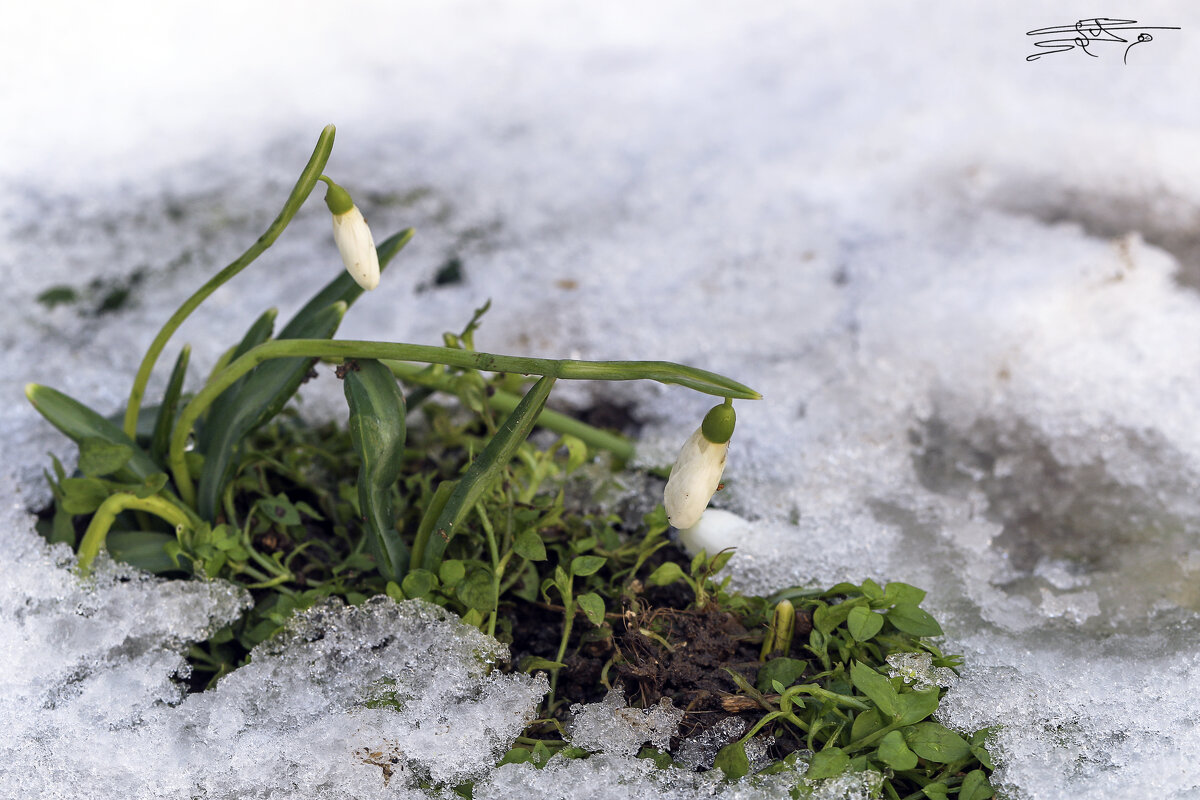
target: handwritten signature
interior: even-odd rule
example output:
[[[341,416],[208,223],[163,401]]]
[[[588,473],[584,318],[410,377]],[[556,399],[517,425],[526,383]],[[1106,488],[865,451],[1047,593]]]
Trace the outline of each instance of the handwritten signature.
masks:
[[[1077,47],[1089,56],[1100,57],[1089,49],[1095,43],[1118,43],[1127,44],[1123,60],[1126,65],[1129,52],[1133,47],[1155,40],[1148,30],[1180,30],[1180,27],[1154,26],[1143,26],[1132,20],[1097,17],[1079,20],[1072,25],[1047,27],[1028,31],[1026,35],[1035,37],[1067,34],[1061,38],[1047,39],[1035,42],[1033,46],[1046,50],[1026,56],[1026,61],[1033,61],[1050,54],[1069,51]],[[1140,31],[1133,42],[1118,35],[1117,31],[1124,32]]]

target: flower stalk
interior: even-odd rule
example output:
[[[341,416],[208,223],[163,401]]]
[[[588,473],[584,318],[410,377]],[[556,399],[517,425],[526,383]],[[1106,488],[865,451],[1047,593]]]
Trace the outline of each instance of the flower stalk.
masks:
[[[132,438],[136,435],[137,422],[148,381],[158,358],[170,338],[191,313],[218,288],[236,276],[274,243],[295,216],[315,186],[331,153],[335,132],[334,125],[327,125],[319,138],[315,150],[279,214],[267,229],[250,248],[214,276],[184,302],[161,328],[145,354],[135,377],[126,408],[122,427],[128,437]]]

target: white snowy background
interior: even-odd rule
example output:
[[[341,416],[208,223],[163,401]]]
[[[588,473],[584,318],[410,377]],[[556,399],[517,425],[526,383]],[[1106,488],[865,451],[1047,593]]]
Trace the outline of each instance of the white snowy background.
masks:
[[[7,4],[0,12],[0,780],[0,797],[425,797],[415,781],[479,779],[475,797],[689,797],[717,791],[709,781],[662,777],[616,754],[538,772],[514,765],[489,774],[543,688],[532,681],[483,675],[492,646],[421,609],[381,606],[308,620],[324,634],[297,632],[208,695],[183,698],[172,679],[187,643],[239,612],[240,596],[216,584],[161,584],[114,573],[80,587],[64,554],[44,547],[27,512],[45,502],[45,453],[72,449],[24,403],[25,382],[49,383],[109,413],[119,407],[144,346],[172,307],[251,242],[273,217],[326,122],[339,125],[328,172],[353,192],[379,237],[413,224],[418,236],[346,322],[340,335],[436,343],[489,297],[494,304],[476,341],[483,350],[564,357],[672,359],[728,374],[763,392],[762,402],[742,404],[720,505],[751,521],[731,571],[748,590],[873,577],[925,586],[949,650],[967,656],[962,680],[944,703],[943,722],[963,730],[995,726],[996,785],[1010,798],[1200,798],[1200,206],[1200,7],[1183,3],[815,3],[149,2]],[[323,203],[314,197],[273,249],[203,307],[176,337],[193,344],[193,381],[265,306],[287,315],[339,268]],[[643,429],[642,460],[665,463],[711,402],[678,387],[586,384],[556,391],[560,403],[631,402]],[[1101,44],[1032,61],[1029,30],[1101,15],[1179,28],[1132,49]],[[400,685],[415,700],[403,715],[369,710],[362,702],[382,685]],[[306,406],[314,415],[336,414],[332,381],[317,381]],[[52,286],[72,285],[83,299],[48,310],[35,298]],[[404,752],[390,782],[358,754]],[[131,302],[111,314],[93,313],[108,292],[129,285]],[[434,273],[457,257],[466,280],[435,287]],[[723,796],[770,797],[782,788],[730,789]]]

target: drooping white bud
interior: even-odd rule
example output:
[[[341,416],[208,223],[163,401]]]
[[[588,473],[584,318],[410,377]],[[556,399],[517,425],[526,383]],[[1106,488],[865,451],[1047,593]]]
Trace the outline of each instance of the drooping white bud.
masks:
[[[664,502],[670,524],[679,529],[691,528],[699,521],[713,495],[719,486],[725,465],[728,442],[716,443],[709,441],[704,435],[702,429],[697,429],[685,443],[673,468],[664,491]]]
[[[325,176],[320,176],[328,185],[325,201],[333,216],[333,230],[335,242],[347,271],[362,288],[369,291],[377,287],[380,279],[380,270],[378,256],[371,232],[362,214],[344,189]]]
[[[373,290],[378,286],[380,279],[380,270],[378,256],[371,232],[362,214],[355,205],[348,212],[333,215],[333,227],[334,239],[346,269],[358,284],[365,290]]]

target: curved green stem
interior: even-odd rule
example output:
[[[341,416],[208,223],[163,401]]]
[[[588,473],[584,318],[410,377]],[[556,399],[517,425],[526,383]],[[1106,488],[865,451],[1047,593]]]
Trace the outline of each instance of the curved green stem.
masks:
[[[78,551],[78,567],[80,572],[86,575],[104,543],[108,532],[116,518],[122,512],[130,509],[151,513],[176,526],[192,527],[192,523],[184,511],[169,501],[157,496],[139,498],[131,493],[121,492],[110,496],[98,508],[87,528]]]
[[[137,421],[146,386],[158,357],[173,334],[183,322],[206,298],[250,264],[274,242],[294,217],[315,186],[331,152],[335,133],[334,125],[329,125],[322,131],[315,150],[279,214],[267,229],[248,250],[214,276],[183,303],[162,327],[148,349],[140,365],[131,390],[122,428],[131,439],[135,437]]]
[[[200,416],[225,389],[258,365],[271,359],[300,357],[313,358],[363,358],[426,362],[473,369],[583,380],[654,380],[662,383],[681,385],[703,393],[746,399],[761,399],[758,393],[740,383],[714,373],[670,362],[654,361],[584,361],[544,359],[480,353],[445,347],[398,343],[346,340],[306,339],[277,339],[256,346],[215,375],[182,411],[173,431],[169,449],[168,464],[181,498],[191,506],[195,501],[195,490],[184,460],[184,450],[189,433]]]
[[[535,424],[556,433],[574,436],[594,448],[607,450],[623,461],[629,461],[634,455],[634,445],[621,436],[602,430],[562,413],[544,408]],[[385,364],[400,380],[449,393],[454,393],[454,381],[452,377],[441,373],[434,373],[414,364],[387,360]],[[487,398],[488,404],[495,410],[503,414],[511,413],[521,400],[519,396],[503,390],[497,390]]]

